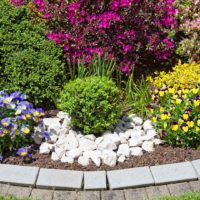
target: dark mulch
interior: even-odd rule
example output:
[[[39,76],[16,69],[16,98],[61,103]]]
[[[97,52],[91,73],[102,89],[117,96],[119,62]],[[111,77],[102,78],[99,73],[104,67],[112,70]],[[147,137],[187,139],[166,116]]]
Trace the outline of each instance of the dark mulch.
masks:
[[[157,146],[154,152],[150,153],[145,153],[143,156],[139,157],[132,157],[127,161],[123,163],[118,163],[117,166],[113,167],[109,167],[105,165],[102,165],[102,166],[98,168],[93,164],[92,163],[87,167],[80,166],[76,161],[74,164],[68,164],[62,163],[59,161],[52,161],[50,157],[50,155],[43,155],[39,154],[37,148],[33,148],[33,162],[28,164],[23,163],[21,158],[20,157],[12,156],[7,156],[3,162],[4,164],[25,165],[32,166],[36,166],[44,168],[48,168],[78,170],[86,170],[90,171],[95,170],[106,170],[121,169],[137,167],[148,166],[152,166],[164,164],[168,164],[186,161],[192,161],[190,160],[200,159],[200,151],[194,150],[195,149],[174,148],[164,145],[162,146]]]

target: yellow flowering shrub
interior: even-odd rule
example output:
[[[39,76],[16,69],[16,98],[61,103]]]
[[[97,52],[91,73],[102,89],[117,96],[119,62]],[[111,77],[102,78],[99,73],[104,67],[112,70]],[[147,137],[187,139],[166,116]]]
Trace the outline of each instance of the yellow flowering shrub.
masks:
[[[195,86],[198,84],[196,83],[200,83],[200,62],[199,64],[195,62],[190,63],[186,63],[182,64],[180,60],[177,65],[173,68],[173,71],[169,72],[165,72],[163,71],[156,75],[158,76],[154,77],[148,77],[147,80],[149,80],[152,84],[154,86],[158,88],[164,87],[162,86],[165,84],[169,85],[167,86],[172,86],[175,88],[181,87],[182,88],[186,88],[190,87]]]

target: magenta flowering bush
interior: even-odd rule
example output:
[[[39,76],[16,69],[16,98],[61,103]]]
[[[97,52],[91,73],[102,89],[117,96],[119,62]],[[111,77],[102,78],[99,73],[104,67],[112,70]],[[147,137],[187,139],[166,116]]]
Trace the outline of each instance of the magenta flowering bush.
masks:
[[[35,109],[31,103],[26,100],[27,96],[19,92],[14,92],[10,94],[0,90],[0,157],[2,160],[4,152],[15,151],[21,147],[25,147],[31,144],[32,140],[31,136],[33,132],[34,126],[39,125],[43,126],[42,118],[45,114],[43,109],[39,108],[40,109]],[[20,153],[20,148],[17,154],[23,157],[27,162],[29,158],[31,160],[31,156],[26,149],[26,153]]]
[[[176,23],[174,16],[176,11],[173,5],[173,0],[154,0],[150,1],[146,0],[98,0],[94,1],[90,0],[79,0],[67,3],[65,0],[55,1],[37,0],[33,0],[33,4],[32,8],[35,13],[35,7],[45,21],[49,28],[47,38],[54,41],[57,45],[62,46],[67,58],[71,63],[75,63],[80,59],[84,59],[86,63],[90,62],[94,54],[99,54],[103,56],[106,52],[110,58],[114,58],[118,63],[122,71],[128,74],[134,66],[142,63],[150,58],[162,60],[169,58],[174,49],[174,44],[172,39],[168,36],[170,31],[175,29]],[[13,1],[17,2],[17,0],[11,0]]]

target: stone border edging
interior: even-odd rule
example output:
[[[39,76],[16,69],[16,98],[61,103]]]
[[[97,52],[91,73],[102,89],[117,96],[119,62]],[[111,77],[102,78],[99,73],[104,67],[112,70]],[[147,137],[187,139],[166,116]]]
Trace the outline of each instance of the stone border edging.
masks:
[[[100,190],[113,189],[136,188],[145,186],[149,186],[166,184],[189,181],[200,179],[200,159],[189,162],[189,161],[171,164],[162,165],[146,167],[141,167],[126,169],[107,171],[77,171],[71,170],[49,169],[42,168],[36,167],[0,164],[0,183],[4,183],[13,185],[28,186],[34,188],[60,189],[77,190]]]

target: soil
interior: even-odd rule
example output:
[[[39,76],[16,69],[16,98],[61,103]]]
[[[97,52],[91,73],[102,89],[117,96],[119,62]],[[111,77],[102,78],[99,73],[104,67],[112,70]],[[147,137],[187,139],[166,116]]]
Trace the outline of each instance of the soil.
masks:
[[[142,156],[138,157],[133,156],[123,163],[118,163],[115,167],[111,167],[104,165],[99,166],[101,167],[96,167],[94,163],[90,163],[90,165],[86,167],[81,166],[77,162],[76,160],[74,164],[70,164],[62,163],[59,161],[52,161],[50,155],[45,155],[39,154],[38,147],[32,147],[32,151],[33,161],[30,163],[24,163],[21,158],[16,156],[8,155],[7,156],[3,162],[5,164],[10,164],[28,166],[37,166],[43,168],[65,169],[74,170],[92,171],[95,170],[108,170],[121,169],[137,167],[148,166],[153,166],[158,165],[175,163],[179,162],[195,160],[196,159],[200,159],[200,151],[192,149],[177,148],[173,148],[166,145],[158,146],[156,146],[155,151],[150,153],[146,153]]]

